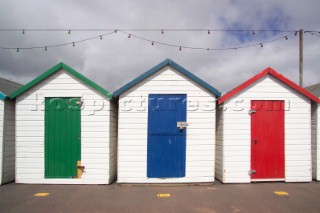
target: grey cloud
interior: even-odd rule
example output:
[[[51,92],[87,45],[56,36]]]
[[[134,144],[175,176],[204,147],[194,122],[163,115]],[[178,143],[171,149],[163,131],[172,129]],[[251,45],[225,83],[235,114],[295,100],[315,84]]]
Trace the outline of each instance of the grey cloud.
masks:
[[[49,48],[47,52],[43,50],[22,50],[19,55],[14,51],[0,50],[0,75],[20,82],[25,83],[61,61],[69,65],[107,89],[113,91],[145,71],[151,68],[166,58],[171,58],[184,67],[222,91],[227,91],[257,73],[270,66],[298,83],[298,41],[297,37],[290,38],[289,41],[279,41],[265,45],[263,49],[256,47],[233,51],[213,51],[191,50],[174,48],[151,44],[135,38],[128,39],[126,35],[118,33],[104,38],[78,44],[74,47],[70,46],[58,48]],[[157,1],[153,0],[123,1],[64,1],[60,0],[47,2],[38,0],[23,1],[22,0],[0,1],[0,28],[60,28],[64,29],[77,28],[188,28],[213,28],[217,29],[236,28],[250,28],[259,29],[263,28],[314,29],[319,29],[319,23],[320,15],[317,10],[320,4],[317,0],[297,1],[284,0],[257,1],[209,0],[195,1],[191,0],[183,1]],[[270,40],[282,35],[265,34],[251,38],[246,35],[242,38],[237,34],[213,32],[209,35],[205,32],[167,32],[163,35],[159,32],[135,32],[135,34],[154,40],[172,44],[214,48],[235,46],[263,41]],[[28,32],[23,36],[18,32],[0,32],[0,46],[30,46],[45,45],[69,42],[101,34],[104,32],[72,32],[70,36],[65,32],[46,32],[42,33]],[[305,85],[320,82],[318,71],[320,37],[305,35]]]

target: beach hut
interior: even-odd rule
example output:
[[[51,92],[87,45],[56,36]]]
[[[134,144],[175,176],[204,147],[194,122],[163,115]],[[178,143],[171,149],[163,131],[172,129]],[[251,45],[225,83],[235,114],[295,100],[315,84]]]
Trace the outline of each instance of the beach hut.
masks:
[[[8,80],[6,79],[0,78],[0,185],[9,182],[14,181],[15,177],[14,173],[15,163],[14,159],[15,157],[15,145],[14,141],[15,133],[15,122],[14,117],[15,113],[14,108],[14,101],[11,101],[8,96],[9,94],[17,89],[23,85]]]
[[[312,122],[312,172],[312,176],[314,180],[320,181],[320,104],[313,101],[312,106],[311,116]],[[313,93],[316,97],[320,97],[320,83],[313,85],[305,88],[310,92]]]
[[[219,91],[171,60],[167,59],[114,92],[113,96],[119,98],[118,147],[118,183],[179,183],[214,182],[215,133],[215,116],[216,98],[220,96]]]
[[[112,96],[109,92],[63,63],[59,63],[13,93],[11,98],[16,100],[16,183],[48,184],[107,184],[113,181],[116,177],[117,106],[112,102]]]
[[[311,120],[310,116],[311,106],[311,102],[317,102],[318,98],[275,71],[271,68],[268,68],[224,95],[218,100],[219,108],[217,115],[216,169],[216,176],[222,183],[245,183],[261,181],[311,182]]]

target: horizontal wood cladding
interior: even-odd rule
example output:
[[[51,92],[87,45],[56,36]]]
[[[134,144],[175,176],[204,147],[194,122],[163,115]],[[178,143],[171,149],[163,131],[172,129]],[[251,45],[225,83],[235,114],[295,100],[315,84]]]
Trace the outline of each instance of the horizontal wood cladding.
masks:
[[[5,102],[4,100],[0,100],[0,185],[2,184],[2,180],[3,164],[3,154],[4,146],[3,139],[4,127],[3,123],[4,125],[4,115],[5,113],[4,108]]]
[[[115,137],[116,133],[116,124],[117,110],[109,104],[111,102],[98,92],[93,89],[62,70],[61,70],[33,87],[26,92],[16,98],[16,144],[17,148],[16,153],[16,179],[18,183],[38,183],[85,184],[107,184],[114,179],[116,172],[115,166],[116,146],[116,141]],[[80,179],[44,179],[44,172],[44,97],[80,97],[83,102],[81,112],[81,162],[85,167],[85,171]]]
[[[320,141],[319,143],[320,137],[320,105],[318,102],[317,115],[317,135],[316,133],[317,141],[317,180],[320,180]]]
[[[285,106],[285,180],[289,182],[303,182],[311,180],[311,135],[310,100],[307,98],[271,76],[267,75],[236,95],[230,99],[225,101],[219,108],[218,114],[221,113],[220,119],[217,126],[217,151],[216,164],[220,169],[216,171],[216,175],[222,182],[229,183],[245,183],[250,182],[250,174],[249,176],[250,163],[251,129],[250,131],[251,118],[249,112],[251,100],[284,100]]]
[[[122,94],[119,99],[118,147],[118,177],[117,181],[121,183],[175,183],[198,182],[214,182],[214,176],[215,137],[215,96],[201,86],[177,72],[172,67],[166,67],[139,83]],[[188,124],[186,136],[186,177],[182,178],[167,178],[163,179],[151,178],[147,178],[147,144],[148,108],[148,94],[187,94],[187,122]]]
[[[320,104],[316,103],[312,103],[311,120],[311,128],[312,136],[311,134],[312,142],[312,178],[319,181],[320,179],[320,146],[319,142],[320,134],[320,125],[319,120],[320,122],[319,112],[320,108]]]
[[[0,164],[1,164],[0,169],[0,173],[1,177],[0,180],[0,184],[9,182],[14,181],[15,177],[15,108],[14,101],[6,100],[1,102],[0,110],[1,110],[0,116],[1,116],[0,123],[1,121],[0,130],[0,144],[1,142],[0,149],[0,159],[1,157]]]

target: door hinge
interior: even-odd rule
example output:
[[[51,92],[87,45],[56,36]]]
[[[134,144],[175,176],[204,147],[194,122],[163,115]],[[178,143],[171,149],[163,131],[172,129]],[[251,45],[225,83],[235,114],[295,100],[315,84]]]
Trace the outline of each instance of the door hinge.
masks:
[[[256,174],[256,170],[249,170],[248,173],[249,175]]]
[[[257,113],[256,112],[256,110],[249,110],[249,114]]]

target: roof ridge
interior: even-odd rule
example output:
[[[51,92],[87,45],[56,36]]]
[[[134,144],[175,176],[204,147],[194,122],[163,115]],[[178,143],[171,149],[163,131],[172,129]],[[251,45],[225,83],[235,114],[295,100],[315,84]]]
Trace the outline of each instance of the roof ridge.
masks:
[[[309,91],[315,95],[319,97],[320,97],[320,83],[318,83],[305,87],[306,90]]]
[[[6,78],[0,77],[0,79],[11,82],[11,83],[15,84],[19,84],[20,86],[24,85],[18,82],[16,82]]]
[[[21,87],[15,91],[10,95],[10,98],[13,99],[25,92],[35,85],[62,69],[66,71],[89,86],[96,90],[102,94],[106,97],[111,100],[112,98],[112,94],[91,80],[78,72],[74,70],[74,69],[62,62],[60,62],[48,70],[38,76],[25,85]]]
[[[301,87],[281,74],[276,71],[270,67],[268,67],[259,73],[255,75],[236,87],[231,90],[224,95],[218,100],[218,104],[222,104],[222,103],[249,86],[258,80],[265,76],[269,74],[271,75],[283,83],[287,84],[289,86],[301,94],[316,102],[320,103],[320,99],[305,89]]]
[[[152,75],[168,65],[172,67],[179,72],[185,76],[189,78],[212,93],[219,97],[220,97],[221,93],[221,92],[195,75],[178,64],[172,60],[168,58],[163,61],[149,70],[143,73],[126,84],[113,92],[113,95],[116,97],[120,96],[122,93],[136,85],[148,77]]]

